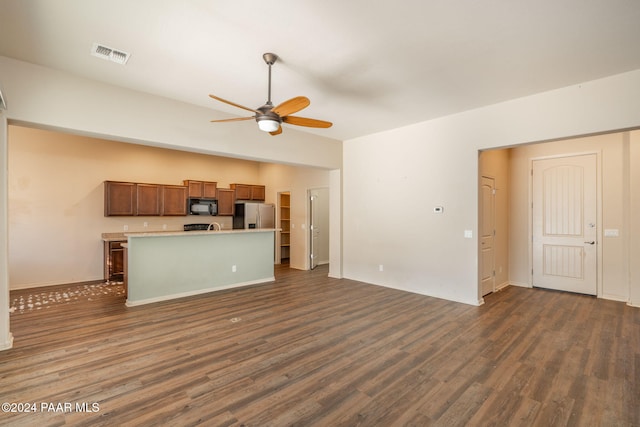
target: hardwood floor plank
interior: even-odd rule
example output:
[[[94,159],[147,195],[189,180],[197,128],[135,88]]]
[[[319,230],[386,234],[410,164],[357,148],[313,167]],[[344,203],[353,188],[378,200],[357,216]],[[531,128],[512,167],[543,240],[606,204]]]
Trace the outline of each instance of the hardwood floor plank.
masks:
[[[423,426],[440,425],[497,426],[640,426],[640,310],[621,303],[554,291],[509,287],[485,297],[485,305],[476,307],[343,279],[328,278],[326,265],[310,272],[278,267],[275,282],[129,308],[115,287],[103,293],[93,284],[90,298],[67,301],[51,297],[45,307],[17,310],[10,315],[15,348],[0,353],[0,402],[96,402],[99,412],[68,411],[64,412],[0,413],[0,425],[79,426],[144,425],[297,426]],[[33,294],[34,290],[12,292],[12,301]]]

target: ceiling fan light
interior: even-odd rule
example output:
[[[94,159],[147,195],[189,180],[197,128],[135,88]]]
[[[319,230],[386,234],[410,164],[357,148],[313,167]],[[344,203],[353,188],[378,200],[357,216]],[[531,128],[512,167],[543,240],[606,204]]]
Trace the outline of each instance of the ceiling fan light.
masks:
[[[267,132],[272,132],[276,131],[279,127],[280,126],[279,122],[275,120],[268,119],[266,120],[262,120],[258,121],[258,125],[260,130]]]

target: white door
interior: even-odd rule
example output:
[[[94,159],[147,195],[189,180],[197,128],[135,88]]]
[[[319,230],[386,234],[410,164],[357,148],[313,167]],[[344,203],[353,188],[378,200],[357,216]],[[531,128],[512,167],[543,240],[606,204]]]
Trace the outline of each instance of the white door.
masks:
[[[318,248],[319,232],[319,228],[316,224],[318,216],[318,205],[317,200],[318,196],[311,191],[310,192],[310,225],[309,229],[310,233],[310,267],[312,270],[316,268],[318,264],[317,261],[318,253],[317,255]]]
[[[596,196],[597,192],[596,155],[591,154],[540,160],[534,160],[533,165],[533,286],[593,295],[597,294],[597,201]]]
[[[480,190],[481,196],[480,200],[481,206],[480,248],[481,270],[481,284],[482,296],[483,296],[495,291],[494,245],[495,235],[495,186],[494,179],[482,176],[481,179],[481,186]]]
[[[309,208],[310,216],[309,220],[310,244],[310,268],[313,269],[318,265],[327,264],[329,261],[329,188],[316,188],[308,191],[309,199]]]

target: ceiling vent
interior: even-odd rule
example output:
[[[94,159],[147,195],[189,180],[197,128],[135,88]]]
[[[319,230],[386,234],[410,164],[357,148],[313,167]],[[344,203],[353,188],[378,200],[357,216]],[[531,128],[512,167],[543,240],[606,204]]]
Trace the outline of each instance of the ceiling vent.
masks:
[[[91,51],[91,55],[123,65],[126,64],[129,58],[130,54],[125,52],[114,49],[97,43],[94,43]]]

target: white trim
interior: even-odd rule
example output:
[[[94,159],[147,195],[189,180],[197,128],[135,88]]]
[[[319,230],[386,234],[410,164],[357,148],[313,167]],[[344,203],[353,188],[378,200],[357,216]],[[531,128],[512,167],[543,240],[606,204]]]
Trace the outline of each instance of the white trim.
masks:
[[[10,331],[6,342],[1,345],[0,346],[0,351],[7,350],[13,348],[13,335]]]
[[[137,301],[131,301],[127,299],[125,304],[127,307],[131,307],[165,301],[175,299],[198,295],[223,290],[258,284],[271,282],[275,282],[275,277],[268,277],[270,278],[259,279],[251,281],[238,283],[216,287],[197,290],[161,296]]]
[[[518,282],[510,281],[509,284],[510,286],[514,286],[526,288],[533,288],[532,284],[530,283]]]
[[[604,295],[599,295],[598,297],[603,299],[615,301],[624,302],[628,302],[628,298],[626,297],[615,295],[610,295],[602,294]]]
[[[499,285],[496,285],[495,290],[495,291],[499,291],[504,289],[510,286],[511,285],[510,282],[506,281]]]
[[[640,308],[640,304],[634,304],[633,302],[629,301],[627,303],[628,307],[629,306],[637,308]]]

